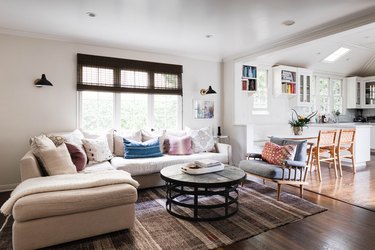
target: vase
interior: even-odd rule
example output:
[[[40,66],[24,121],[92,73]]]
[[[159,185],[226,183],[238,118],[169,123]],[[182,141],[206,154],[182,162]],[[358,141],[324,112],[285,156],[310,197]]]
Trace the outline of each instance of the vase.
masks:
[[[296,136],[297,135],[302,135],[303,131],[303,127],[300,127],[296,126],[291,128],[293,128],[293,131]]]

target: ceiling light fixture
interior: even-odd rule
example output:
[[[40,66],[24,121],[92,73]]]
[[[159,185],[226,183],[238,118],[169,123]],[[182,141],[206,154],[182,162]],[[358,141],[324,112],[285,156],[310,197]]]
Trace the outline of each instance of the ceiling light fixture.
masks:
[[[212,34],[208,34],[204,37],[209,38],[213,37],[213,35]]]
[[[96,17],[96,14],[93,12],[86,12],[86,14],[90,17]]]
[[[295,21],[293,20],[286,20],[281,23],[286,26],[290,26],[295,24]]]
[[[323,62],[326,62],[331,63],[336,61],[341,57],[350,51],[350,49],[342,47],[341,47],[329,55],[325,58],[324,57]]]

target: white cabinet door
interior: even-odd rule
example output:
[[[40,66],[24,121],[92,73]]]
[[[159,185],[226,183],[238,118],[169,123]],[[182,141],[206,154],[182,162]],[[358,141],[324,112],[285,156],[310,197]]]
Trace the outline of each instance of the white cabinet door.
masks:
[[[362,90],[364,94],[364,100],[363,107],[366,108],[375,108],[375,78],[373,77],[366,77],[368,78],[363,78],[362,85],[363,89]]]
[[[375,149],[375,126],[374,124],[371,128],[370,137],[370,147],[371,149]]]
[[[297,106],[311,106],[312,104],[311,92],[312,90],[312,71],[306,69],[298,68],[297,97]]]
[[[349,77],[347,78],[346,78],[347,98],[346,102],[348,110],[349,109],[361,108],[362,107],[361,88],[362,88],[361,79],[360,77]]]

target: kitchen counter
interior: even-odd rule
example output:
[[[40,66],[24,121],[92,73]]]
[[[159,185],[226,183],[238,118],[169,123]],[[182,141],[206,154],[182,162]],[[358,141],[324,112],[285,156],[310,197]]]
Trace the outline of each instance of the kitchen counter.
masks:
[[[313,134],[315,133],[318,134],[320,130],[326,130],[352,128],[356,128],[355,145],[355,162],[356,168],[361,167],[365,167],[367,161],[370,161],[371,153],[370,149],[371,141],[370,142],[371,136],[371,131],[374,127],[375,130],[375,124],[365,123],[322,123],[316,124],[318,123],[315,123],[309,124],[308,123],[309,127],[304,129],[304,133]],[[349,165],[349,160],[343,159],[342,165]],[[338,134],[337,137],[338,139]]]

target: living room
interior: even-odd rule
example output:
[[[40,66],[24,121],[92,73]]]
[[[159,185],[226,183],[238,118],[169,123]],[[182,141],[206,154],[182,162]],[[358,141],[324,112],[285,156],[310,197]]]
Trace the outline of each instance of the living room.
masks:
[[[29,139],[42,133],[67,132],[84,127],[81,92],[77,90],[77,54],[81,54],[182,66],[182,93],[177,106],[176,129],[182,130],[188,127],[194,130],[210,126],[212,135],[217,135],[220,126],[224,144],[231,145],[231,164],[236,166],[269,135],[284,134],[283,125],[289,133],[288,120],[291,119],[294,97],[275,96],[272,75],[273,66],[277,65],[297,67],[311,70],[314,76],[342,79],[343,83],[340,122],[351,122],[357,115],[358,110],[362,110],[362,116],[374,116],[371,108],[346,109],[347,77],[353,76],[368,77],[375,76],[374,51],[374,2],[364,1],[296,3],[289,1],[278,1],[247,3],[243,1],[219,2],[205,1],[196,5],[179,1],[160,1],[157,6],[149,1],[134,3],[112,1],[108,4],[97,1],[78,3],[44,3],[40,1],[2,1],[0,13],[1,88],[0,93],[2,122],[0,126],[0,188],[7,200],[9,193],[21,182],[20,159],[30,150]],[[331,216],[335,217],[333,210],[341,208],[345,215],[354,220],[363,217],[357,228],[356,237],[345,243],[334,237],[332,242],[320,238],[319,233],[308,231],[301,236],[306,242],[308,237],[324,242],[320,245],[311,245],[311,249],[357,247],[365,248],[365,243],[371,246],[373,240],[368,232],[374,229],[373,200],[367,201],[367,208],[372,206],[372,211],[348,205],[312,192],[305,192],[305,198],[328,209],[320,214],[274,229],[231,246],[224,244],[219,246],[230,249],[249,248],[288,248],[282,244],[275,246],[275,242],[270,242],[272,238],[285,239],[289,243],[293,242],[293,234],[304,228],[310,221],[314,227]],[[265,98],[256,93],[245,93],[235,85],[241,85],[241,70],[243,65],[255,66],[261,70],[268,70],[269,76],[266,87],[267,108],[254,113],[254,100]],[[331,176],[331,169],[323,168],[323,179],[321,184],[313,171],[309,180],[311,189],[316,192],[328,185],[334,185],[339,180],[347,181],[346,187],[353,185],[349,168],[345,168],[342,179]],[[357,170],[355,183],[360,183],[367,196],[371,196],[373,185],[370,181],[372,161],[368,161],[362,171],[367,173],[360,179],[361,170]],[[214,106],[213,116],[202,120],[196,116],[196,101],[211,102]],[[347,45],[352,50],[335,63],[321,63],[323,59],[336,49]],[[249,139],[249,125],[256,126],[254,133],[259,136],[262,127],[268,129],[262,138]],[[53,85],[39,88],[34,83],[43,73]],[[317,105],[306,108],[296,108],[298,113],[306,115],[318,109]],[[118,117],[111,119],[109,129],[117,127],[122,118]],[[253,24],[249,28],[251,32],[245,32],[241,24],[247,20]],[[200,90],[206,90],[210,85],[216,94],[201,95]],[[350,227],[337,222],[343,218],[338,215],[332,224],[345,228]],[[298,190],[286,186],[283,191],[298,195]],[[322,113],[311,119],[317,122]],[[303,132],[308,134],[313,124]],[[301,242],[297,240],[296,247],[301,248]],[[288,9],[295,9],[292,16]],[[329,106],[329,113],[336,106]],[[150,129],[150,125],[138,129]],[[6,220],[2,216],[0,225]],[[274,189],[273,183],[266,183]],[[359,40],[349,40],[354,36]]]

